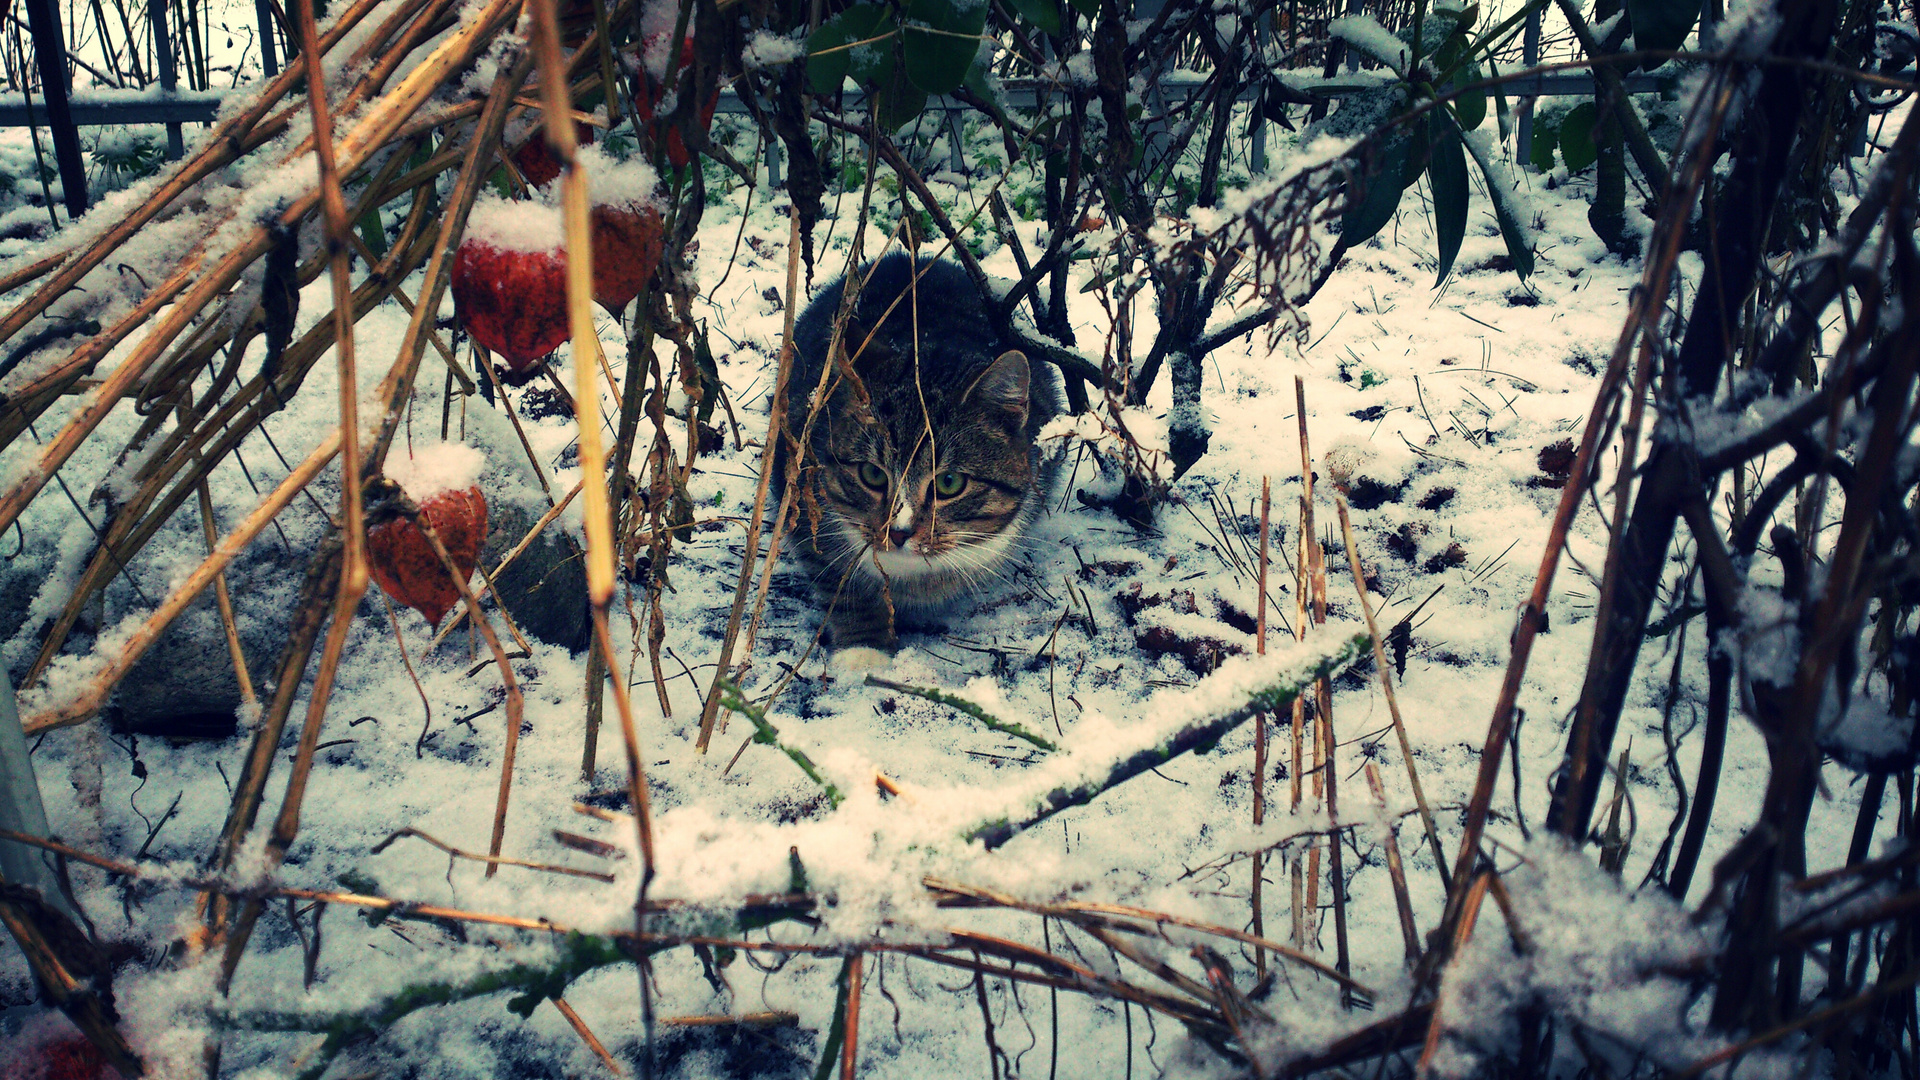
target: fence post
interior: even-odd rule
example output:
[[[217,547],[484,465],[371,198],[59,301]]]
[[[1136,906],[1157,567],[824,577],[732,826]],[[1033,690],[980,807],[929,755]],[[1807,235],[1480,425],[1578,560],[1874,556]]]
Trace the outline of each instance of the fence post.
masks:
[[[1251,130],[1250,149],[1250,171],[1255,174],[1264,172],[1267,165],[1266,143],[1267,139],[1266,123],[1262,110],[1262,98],[1256,94],[1249,107],[1248,123]],[[1254,46],[1256,54],[1264,65],[1268,40],[1268,24],[1274,16],[1270,12],[1256,20],[1254,32]]]
[[[259,29],[259,39],[264,77],[270,79],[278,74],[279,67],[275,43],[275,20],[268,0],[255,0],[256,16]]]
[[[176,90],[178,78],[169,32],[166,21],[166,0],[149,0],[148,6],[149,18],[152,28],[153,44],[163,90],[170,94]],[[170,122],[167,126],[167,155],[170,160],[177,160],[185,156],[181,124]]]
[[[1534,105],[1537,99],[1531,96],[1518,98],[1516,105],[1516,164],[1523,167],[1531,161],[1531,149]],[[1523,69],[1538,66],[1541,35],[1540,13],[1536,8],[1528,17],[1525,25],[1523,41]]]
[[[54,0],[25,0],[36,65],[40,74],[57,164],[70,221],[83,215],[88,207],[87,181],[77,130],[71,112],[64,38]]]

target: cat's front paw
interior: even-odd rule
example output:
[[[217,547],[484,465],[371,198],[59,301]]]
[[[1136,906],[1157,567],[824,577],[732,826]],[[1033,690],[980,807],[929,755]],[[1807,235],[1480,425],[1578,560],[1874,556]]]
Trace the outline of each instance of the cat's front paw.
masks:
[[[888,652],[869,646],[851,646],[834,651],[828,664],[829,672],[836,675],[861,676],[868,672],[882,669],[891,664],[893,657]]]

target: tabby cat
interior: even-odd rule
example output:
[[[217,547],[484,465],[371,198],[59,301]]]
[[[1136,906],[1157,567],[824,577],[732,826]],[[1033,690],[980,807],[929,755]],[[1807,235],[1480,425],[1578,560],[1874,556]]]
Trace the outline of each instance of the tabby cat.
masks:
[[[1002,341],[969,278],[956,264],[895,254],[866,265],[820,292],[795,323],[796,354],[786,407],[787,427],[774,477],[783,482],[792,441],[804,438],[791,536],[825,608],[830,643],[840,666],[874,666],[897,646],[896,627],[938,612],[964,596],[1005,585],[1023,534],[1043,509],[1056,467],[1051,455],[1044,463],[1034,436],[1061,411],[1057,378],[1049,365],[1033,364]],[[859,290],[840,340],[841,363],[828,364],[834,325],[849,287]],[[825,370],[822,404],[809,430],[806,419]]]

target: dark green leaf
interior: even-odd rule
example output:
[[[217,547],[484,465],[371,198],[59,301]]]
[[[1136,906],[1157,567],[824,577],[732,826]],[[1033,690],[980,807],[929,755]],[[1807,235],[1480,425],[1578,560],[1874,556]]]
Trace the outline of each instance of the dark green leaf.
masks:
[[[1462,130],[1475,130],[1484,122],[1487,110],[1486,94],[1484,89],[1474,89],[1459,94],[1453,101],[1454,112]],[[1481,81],[1483,76],[1477,65],[1469,65],[1461,70],[1451,81],[1450,86],[1457,87]]]
[[[837,981],[837,995],[831,1020],[814,1076],[816,1080],[829,1080],[838,1074],[845,1040],[845,1024],[849,992],[850,974],[855,957],[848,957],[843,963],[843,967]]]
[[[891,15],[882,5],[864,3],[855,5],[821,25],[807,40],[809,82],[814,92],[822,94],[836,93],[849,73],[864,81],[877,81],[884,74],[890,75],[893,55],[890,41],[874,41],[867,47],[848,47],[853,43],[891,34],[896,29]]]
[[[894,131],[913,121],[925,110],[928,94],[903,75],[897,75],[876,87],[869,100],[876,120],[884,130]]]
[[[1062,20],[1058,0],[1010,0],[1011,7],[1021,16],[1048,35],[1059,36],[1061,32]]]
[[[793,894],[802,894],[808,892],[810,888],[808,875],[800,858],[797,848],[790,848],[789,855],[789,866],[790,878],[788,891]]]
[[[963,85],[982,100],[991,103],[997,96],[993,88],[993,75],[987,54],[976,54],[975,60],[968,69]],[[1004,121],[1003,115],[996,108],[995,117]]]
[[[1493,88],[1500,139],[1504,142],[1512,133],[1512,124],[1509,107],[1497,67],[1493,59],[1489,56],[1488,63],[1491,77],[1495,80]]]
[[[947,94],[962,85],[978,51],[980,40],[976,37],[960,36],[947,32],[910,26],[903,29],[903,49],[904,69],[913,85],[929,94]]]
[[[378,208],[370,208],[356,221],[356,228],[367,247],[376,258],[384,256],[388,248],[388,242]]]
[[[1540,172],[1551,172],[1555,163],[1555,151],[1559,138],[1559,119],[1536,115],[1533,119],[1529,161]]]
[[[1492,201],[1498,225],[1507,249],[1514,272],[1523,280],[1530,276],[1534,266],[1534,256],[1525,227],[1514,215],[1513,193],[1505,184],[1505,172],[1490,159],[1491,139],[1462,139],[1468,150],[1474,157]]]
[[[1453,121],[1443,109],[1432,113],[1432,150],[1428,173],[1433,202],[1438,252],[1438,271],[1435,288],[1446,280],[1463,241],[1467,219],[1469,184],[1464,152],[1459,133]]]
[[[1562,157],[1570,173],[1578,172],[1592,165],[1597,159],[1597,149],[1593,139],[1592,130],[1596,117],[1596,109],[1593,102],[1581,102],[1568,112],[1561,124],[1559,136],[1559,146]]]
[[[810,86],[813,92],[819,94],[832,94],[839,91],[849,71],[850,61],[846,47],[848,40],[840,18],[836,18],[823,24],[809,36],[806,45],[808,54],[807,69]]]
[[[1700,4],[1694,0],[1627,0],[1628,15],[1632,29],[1635,47],[1644,50],[1677,50],[1682,46],[1700,11]]]
[[[871,15],[863,13],[862,22],[849,24],[850,41],[856,43],[850,52],[852,76],[864,85],[872,86],[885,84],[893,80],[896,65],[898,26],[891,12],[873,5],[861,5],[873,9]]]
[[[1350,189],[1349,202],[1341,225],[1341,242],[1349,248],[1355,247],[1377,234],[1392,217],[1398,206],[1403,189],[1402,174],[1406,160],[1415,157],[1413,140],[1403,135],[1395,135],[1376,151],[1355,162],[1355,173],[1352,183],[1359,185],[1359,197],[1354,199]]]
[[[904,59],[908,76],[916,86],[930,94],[945,94],[961,86],[978,52],[987,13],[986,3],[964,3],[960,0],[910,0],[905,13],[909,21],[903,32]]]
[[[1099,13],[1099,0],[1068,0],[1072,7],[1084,16],[1091,22],[1097,18]]]

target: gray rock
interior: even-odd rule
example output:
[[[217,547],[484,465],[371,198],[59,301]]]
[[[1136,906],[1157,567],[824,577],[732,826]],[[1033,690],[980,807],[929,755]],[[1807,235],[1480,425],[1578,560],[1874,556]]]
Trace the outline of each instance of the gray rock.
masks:
[[[578,652],[587,647],[591,633],[590,611],[581,548],[556,520],[494,581],[502,602],[523,634]],[[483,565],[493,567],[529,532],[544,511],[518,503],[490,506],[488,538],[483,550]]]

